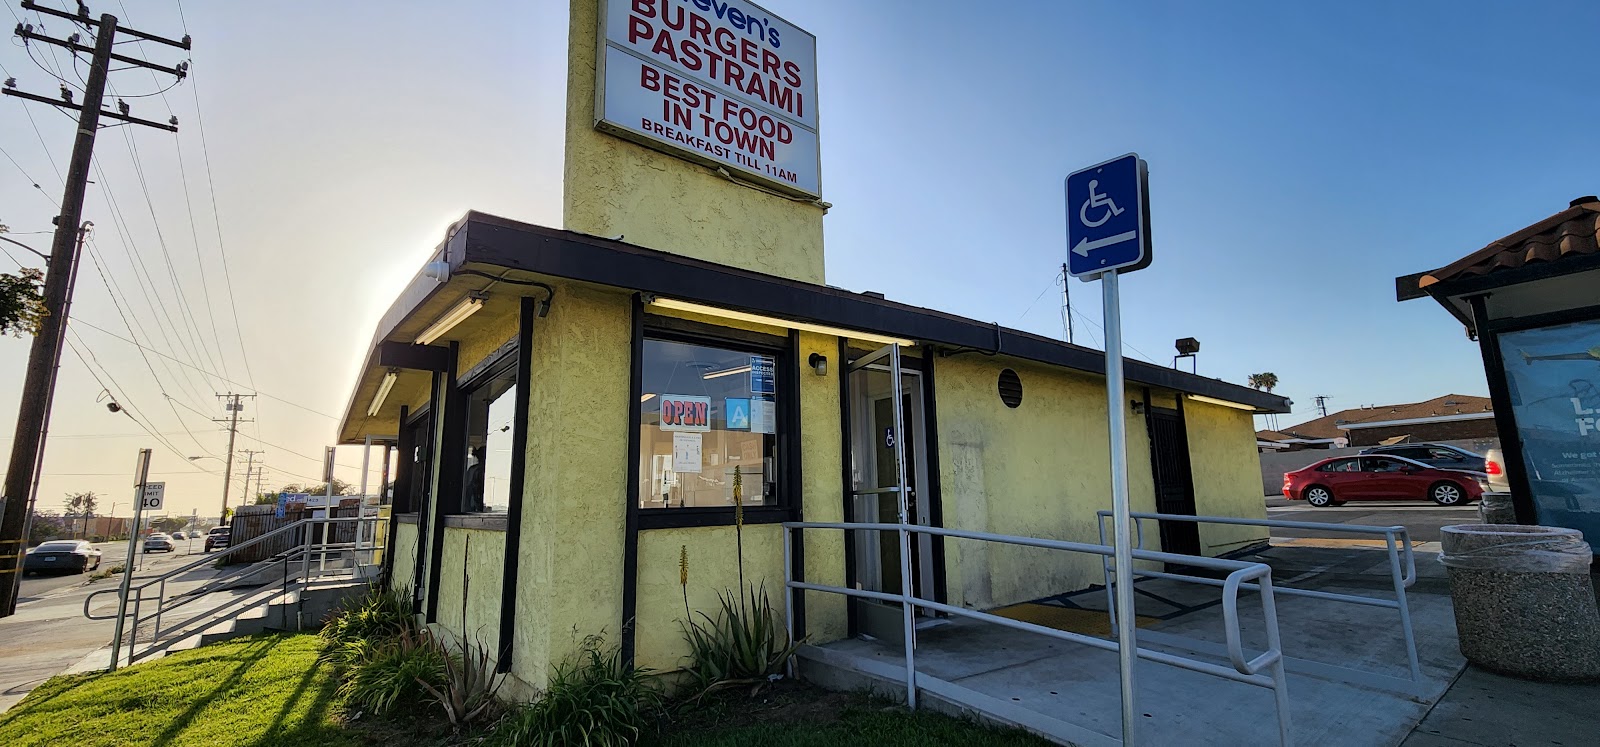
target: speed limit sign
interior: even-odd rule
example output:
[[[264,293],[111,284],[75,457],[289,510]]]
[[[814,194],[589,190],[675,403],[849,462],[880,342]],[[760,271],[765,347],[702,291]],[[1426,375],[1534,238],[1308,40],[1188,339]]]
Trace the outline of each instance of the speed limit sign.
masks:
[[[141,502],[140,509],[144,511],[157,511],[162,509],[164,504],[164,482],[147,482],[144,487]]]

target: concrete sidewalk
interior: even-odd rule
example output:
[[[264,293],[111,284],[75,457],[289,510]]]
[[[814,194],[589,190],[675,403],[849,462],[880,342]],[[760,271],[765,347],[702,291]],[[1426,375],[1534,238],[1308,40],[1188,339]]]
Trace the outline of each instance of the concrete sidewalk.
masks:
[[[1421,722],[1402,743],[1402,747],[1570,747],[1600,744],[1600,684],[1559,684],[1532,682],[1494,674],[1470,665]]]

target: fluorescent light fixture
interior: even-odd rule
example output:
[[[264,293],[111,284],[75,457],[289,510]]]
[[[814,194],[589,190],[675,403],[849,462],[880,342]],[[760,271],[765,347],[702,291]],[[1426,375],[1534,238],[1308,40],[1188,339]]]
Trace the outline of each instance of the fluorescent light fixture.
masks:
[[[703,374],[702,379],[708,380],[733,375],[750,372],[752,366],[747,365],[739,367],[733,368]]]
[[[770,317],[668,298],[656,298],[649,304],[653,307],[697,313],[726,319],[759,324],[885,344],[897,344],[903,346],[912,346],[916,341],[879,334]]]
[[[1190,394],[1186,397],[1191,400],[1252,412],[1256,412],[1257,408],[1253,406],[1210,397],[1202,395]]]
[[[656,396],[654,393],[646,393],[641,396],[640,403],[646,402],[652,399]]]
[[[486,294],[474,292],[459,302],[420,333],[415,340],[415,344],[428,345],[441,338],[457,325],[481,309],[486,298]]]
[[[374,417],[379,411],[398,378],[397,370],[391,369],[386,371],[371,402],[367,411],[368,417]]]

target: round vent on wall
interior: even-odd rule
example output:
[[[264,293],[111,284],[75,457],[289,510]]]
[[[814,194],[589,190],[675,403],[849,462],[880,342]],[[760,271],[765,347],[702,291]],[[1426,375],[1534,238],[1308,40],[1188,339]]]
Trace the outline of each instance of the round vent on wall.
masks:
[[[1022,402],[1022,384],[1018,375],[1014,370],[1007,368],[1000,372],[998,380],[998,389],[1001,400],[1008,408],[1017,408]]]

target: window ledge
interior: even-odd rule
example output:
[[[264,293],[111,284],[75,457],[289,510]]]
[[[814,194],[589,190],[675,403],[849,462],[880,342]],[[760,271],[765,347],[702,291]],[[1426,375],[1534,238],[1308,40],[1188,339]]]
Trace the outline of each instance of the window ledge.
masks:
[[[483,514],[469,514],[447,515],[445,519],[445,527],[450,528],[456,528],[495,531],[506,531],[508,527],[508,515],[504,513],[487,513]]]
[[[419,514],[415,512],[411,512],[409,513],[402,513],[394,515],[394,520],[403,524],[419,524]]]

